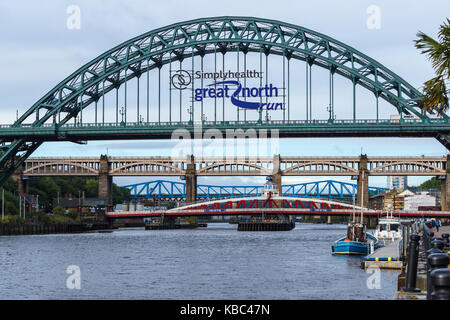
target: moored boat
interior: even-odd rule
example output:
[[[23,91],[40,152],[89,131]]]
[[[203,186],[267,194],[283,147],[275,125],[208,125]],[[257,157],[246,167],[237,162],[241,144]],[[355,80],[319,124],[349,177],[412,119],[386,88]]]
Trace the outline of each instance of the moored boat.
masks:
[[[400,220],[392,217],[388,217],[384,218],[380,218],[376,229],[374,235],[379,241],[388,242],[394,241],[402,238],[402,234],[400,226]]]
[[[365,226],[359,223],[352,222],[348,225],[347,232],[347,236],[339,239],[332,244],[332,254],[339,255],[367,255],[372,251],[377,249],[379,245],[377,238],[371,234],[365,231]]]

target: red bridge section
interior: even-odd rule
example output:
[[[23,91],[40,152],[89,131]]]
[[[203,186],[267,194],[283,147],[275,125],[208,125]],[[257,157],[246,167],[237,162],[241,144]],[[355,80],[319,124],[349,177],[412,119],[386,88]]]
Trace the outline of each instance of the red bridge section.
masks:
[[[392,213],[385,211],[380,211],[372,210],[344,203],[326,200],[306,198],[282,197],[273,197],[268,199],[263,197],[259,197],[251,198],[241,198],[227,199],[198,203],[184,206],[168,210],[117,212],[109,212],[105,215],[109,218],[155,217],[163,215],[168,216],[222,216],[245,215],[261,215],[280,214],[296,216],[310,215],[339,216],[347,216],[364,214],[364,216],[385,216]],[[412,218],[450,218],[450,211],[394,211],[393,215],[397,217]]]

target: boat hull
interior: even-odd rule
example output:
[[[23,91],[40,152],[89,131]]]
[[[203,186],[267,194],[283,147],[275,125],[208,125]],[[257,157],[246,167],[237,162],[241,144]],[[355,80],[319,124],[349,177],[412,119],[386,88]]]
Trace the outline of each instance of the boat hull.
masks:
[[[338,255],[364,255],[368,254],[370,249],[369,245],[368,245],[364,243],[353,241],[340,241],[338,242],[332,246],[332,253]]]

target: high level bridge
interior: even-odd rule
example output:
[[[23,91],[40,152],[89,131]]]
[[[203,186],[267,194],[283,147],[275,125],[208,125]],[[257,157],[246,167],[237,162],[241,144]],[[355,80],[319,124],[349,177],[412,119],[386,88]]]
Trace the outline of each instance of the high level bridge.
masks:
[[[43,176],[94,176],[99,177],[99,197],[108,199],[112,202],[112,176],[173,176],[182,177],[185,181],[185,196],[188,203],[195,202],[198,197],[197,192],[197,176],[263,176],[272,175],[277,188],[281,190],[282,176],[350,176],[357,180],[356,196],[358,205],[368,206],[369,192],[369,176],[438,176],[442,181],[442,204],[444,211],[449,201],[448,192],[450,157],[368,157],[364,155],[357,157],[283,157],[276,155],[272,157],[244,158],[197,158],[191,155],[184,158],[158,157],[146,157],[134,158],[112,157],[103,156],[99,158],[31,158],[26,160],[21,168],[14,176],[22,182],[24,177]]]
[[[33,159],[25,162],[36,149],[46,141],[69,141],[77,143],[93,140],[208,138],[228,136],[229,130],[243,132],[244,136],[265,135],[283,137],[374,137],[378,136],[411,137],[433,137],[450,149],[450,120],[448,116],[425,113],[418,106],[420,92],[400,76],[380,63],[350,46],[321,33],[286,22],[250,17],[225,17],[198,19],[176,23],[147,32],[106,51],[71,74],[39,99],[12,124],[0,124],[0,186],[17,170],[23,169],[26,175],[44,175],[44,168],[57,167],[72,168],[82,175],[96,175],[100,176],[101,195],[106,195],[111,176],[128,175],[185,175],[188,190],[195,190],[196,175],[255,175],[273,173],[277,179],[283,175],[354,175],[358,177],[358,201],[367,202],[367,176],[372,175],[416,174],[443,176],[445,207],[448,200],[448,168],[446,159],[342,158],[317,159],[293,158],[234,160],[230,163],[215,159],[194,160],[180,159],[61,159],[57,160]],[[328,94],[323,101],[323,93],[312,95],[316,87],[325,87]],[[359,100],[361,90],[370,94],[370,99]],[[54,174],[69,174],[72,169],[56,170]],[[347,83],[347,90],[335,85],[339,80]],[[195,199],[193,191],[186,194],[189,200]],[[339,103],[339,96],[345,93],[347,97]],[[334,96],[336,87],[341,94]],[[70,164],[60,166],[66,160]]]

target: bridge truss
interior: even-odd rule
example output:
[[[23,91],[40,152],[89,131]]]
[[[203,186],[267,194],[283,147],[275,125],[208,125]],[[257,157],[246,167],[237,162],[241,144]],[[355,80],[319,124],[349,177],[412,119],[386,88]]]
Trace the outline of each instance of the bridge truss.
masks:
[[[325,198],[332,199],[349,199],[356,198],[357,184],[348,183],[334,180],[325,180],[323,181],[318,181],[287,185],[282,185],[282,196],[299,197]],[[186,199],[186,183],[163,180],[155,180],[142,183],[121,186],[129,189],[134,199],[138,200],[143,199],[162,199],[167,200]],[[197,184],[197,198],[202,199],[228,198],[237,197],[253,197],[262,195],[263,186],[229,186],[209,185]],[[369,187],[369,194],[372,196],[387,190],[387,188],[375,187]]]
[[[361,167],[361,157],[235,157],[231,158],[213,157],[189,157],[107,157],[107,174],[113,176],[185,176],[188,165],[192,163],[195,168],[195,175],[200,176],[266,176],[279,169],[282,176],[357,176]],[[371,176],[436,176],[445,175],[447,171],[447,157],[368,157],[366,161],[367,174]],[[51,157],[40,157],[36,158],[30,158],[23,163],[23,176],[98,176],[101,171],[101,158],[75,157],[71,158]]]

